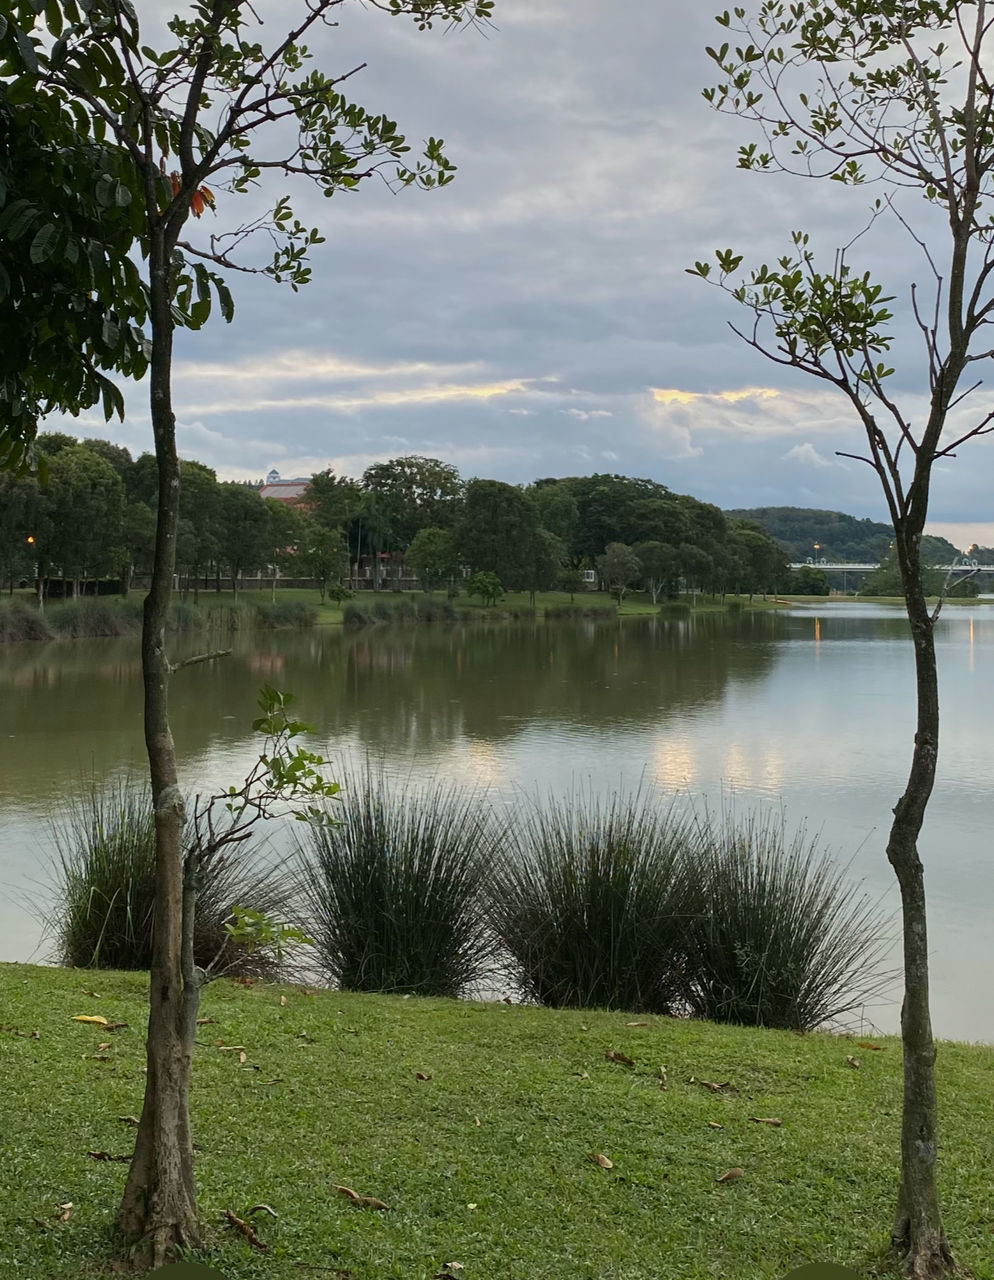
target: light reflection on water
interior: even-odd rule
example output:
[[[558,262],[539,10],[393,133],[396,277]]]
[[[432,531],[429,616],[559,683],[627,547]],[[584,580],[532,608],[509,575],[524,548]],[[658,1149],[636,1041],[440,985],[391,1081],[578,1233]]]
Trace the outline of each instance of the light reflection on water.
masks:
[[[601,791],[644,785],[712,805],[732,795],[740,809],[756,803],[784,804],[790,822],[806,821],[891,912],[898,901],[883,851],[890,810],[903,787],[913,735],[913,662],[903,613],[886,607],[829,604],[773,613],[544,626],[436,629],[239,637],[230,661],[181,673],[174,688],[174,724],[184,786],[204,789],[238,781],[251,766],[255,746],[248,731],[257,687],[265,680],[295,691],[302,716],[319,727],[313,743],[337,760],[375,759],[397,779],[439,776],[484,788],[501,805],[582,786]],[[948,608],[937,630],[944,728],[938,781],[921,847],[930,890],[935,1022],[939,1034],[994,1041],[994,1015],[985,977],[994,970],[994,886],[988,849],[990,724],[994,723],[994,609],[978,606]],[[0,887],[25,891],[47,855],[47,820],[87,776],[105,780],[143,767],[137,651],[132,641],[8,647],[0,652]],[[0,907],[0,959],[26,959],[36,950],[40,930],[20,899],[9,897]],[[899,1015],[894,1002],[869,1013],[883,1029],[895,1030]]]

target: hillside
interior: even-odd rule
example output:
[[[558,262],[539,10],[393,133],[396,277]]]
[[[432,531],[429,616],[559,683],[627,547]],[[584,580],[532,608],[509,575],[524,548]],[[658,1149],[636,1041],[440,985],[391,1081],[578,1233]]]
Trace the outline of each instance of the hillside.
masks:
[[[854,517],[840,512],[792,507],[761,507],[725,511],[726,517],[753,520],[779,541],[793,561],[803,561],[810,558],[853,562],[885,559],[894,534],[889,524]],[[926,536],[923,540],[924,559],[929,563],[948,563],[961,552],[944,538]],[[818,551],[813,550],[815,542],[821,545]]]

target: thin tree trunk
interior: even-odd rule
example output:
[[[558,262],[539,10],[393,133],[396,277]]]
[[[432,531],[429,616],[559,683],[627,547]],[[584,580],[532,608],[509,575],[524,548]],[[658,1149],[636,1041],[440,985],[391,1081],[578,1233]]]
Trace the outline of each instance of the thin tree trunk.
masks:
[[[142,641],[145,734],[155,818],[155,896],[145,1094],[134,1153],[117,1219],[118,1228],[138,1247],[138,1257],[156,1267],[172,1258],[177,1247],[196,1248],[201,1244],[198,1227],[189,1113],[189,1082],[200,982],[192,963],[192,913],[195,897],[195,880],[185,884],[182,847],[184,806],[177,779],[175,753],[168,712],[170,667],[165,648],[165,630],[173,583],[180,480],[171,397],[172,322],[170,308],[169,254],[161,232],[153,237],[150,258],[152,324],[151,409],[159,482],[156,540],[150,590],[144,602]]]
[[[939,1280],[954,1271],[954,1262],[942,1225],[936,1174],[938,1142],[934,1042],[930,1016],[926,902],[923,873],[917,844],[936,773],[939,731],[939,699],[933,623],[922,590],[917,547],[901,557],[906,605],[914,645],[917,695],[917,730],[907,788],[895,807],[886,853],[900,884],[903,924],[904,994],[901,1017],[904,1073],[903,1114],[901,1140],[901,1177],[892,1242],[905,1259],[905,1273],[914,1280]]]

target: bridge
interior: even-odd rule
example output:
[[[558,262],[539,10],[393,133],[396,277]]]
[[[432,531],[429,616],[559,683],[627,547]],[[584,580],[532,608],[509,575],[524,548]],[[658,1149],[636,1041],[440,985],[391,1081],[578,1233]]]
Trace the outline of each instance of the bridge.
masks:
[[[870,572],[882,567],[879,562],[840,562],[810,558],[801,562],[792,562],[789,567],[795,570],[810,567],[827,571],[850,572]],[[994,564],[981,564],[975,560],[963,557],[950,564],[927,566],[952,574],[970,575],[985,572],[994,572]]]

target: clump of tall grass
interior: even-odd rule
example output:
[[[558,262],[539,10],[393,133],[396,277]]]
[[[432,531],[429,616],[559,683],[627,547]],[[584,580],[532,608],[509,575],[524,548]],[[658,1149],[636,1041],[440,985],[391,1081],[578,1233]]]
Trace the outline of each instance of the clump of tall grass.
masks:
[[[236,602],[215,602],[201,606],[204,624],[208,629],[221,633],[245,629],[251,626],[252,618],[250,606],[240,600]]]
[[[170,606],[168,625],[172,631],[183,633],[198,631],[202,628],[204,620],[198,607],[186,601],[173,601]]]
[[[316,608],[306,602],[290,600],[278,602],[259,602],[253,605],[253,620],[256,627],[269,630],[294,628],[301,629],[312,627],[316,624],[318,615]]]
[[[767,812],[739,818],[728,809],[718,817],[707,813],[698,821],[698,838],[693,858],[693,878],[700,887],[701,908],[685,917],[683,930],[684,980],[681,995],[690,1013],[712,1021],[807,1031],[854,1011],[878,993],[887,981],[878,964],[886,938],[885,925],[871,904],[805,833],[804,827],[789,835],[782,814]]]
[[[493,926],[511,960],[513,974],[527,998],[550,1006],[618,1008],[638,1012],[671,1013],[682,988],[679,947],[684,914],[690,909],[691,886],[686,873],[692,828],[674,809],[658,809],[640,792],[633,795],[616,794],[607,804],[586,793],[531,806],[511,828],[508,841],[492,872],[489,913]]]
[[[418,600],[416,606],[417,620],[423,622],[449,622],[456,621],[459,616],[459,611],[450,599],[441,599],[426,597]]]
[[[154,817],[149,791],[128,781],[102,791],[95,789],[76,800],[52,828],[55,851],[53,870],[55,899],[46,923],[58,962],[68,966],[141,971],[150,967],[154,910]],[[270,951],[232,943],[224,926],[236,904],[284,918],[292,912],[292,888],[288,874],[264,866],[241,846],[236,855],[208,857],[202,867],[205,882],[197,903],[194,942],[195,961],[199,966],[226,973],[272,979],[280,976],[281,965]]]
[[[457,997],[489,976],[494,947],[481,902],[491,842],[490,820],[480,797],[436,780],[423,787],[389,785],[381,774],[369,768],[344,772],[341,800],[330,811],[337,825],[309,827],[307,842],[299,845],[297,862],[304,903],[306,933],[313,939],[318,966],[332,983],[343,989]]]
[[[49,640],[53,638],[53,634],[44,617],[36,608],[18,600],[0,603],[0,643],[12,642]]]
[[[110,600],[99,597],[83,597],[50,606],[46,615],[48,624],[55,635],[65,638],[115,637],[137,633],[141,629],[142,606],[138,599],[122,599]]]
[[[674,618],[679,618],[690,617],[692,610],[690,604],[686,601],[682,600],[668,600],[661,603],[658,610],[660,616]]]

